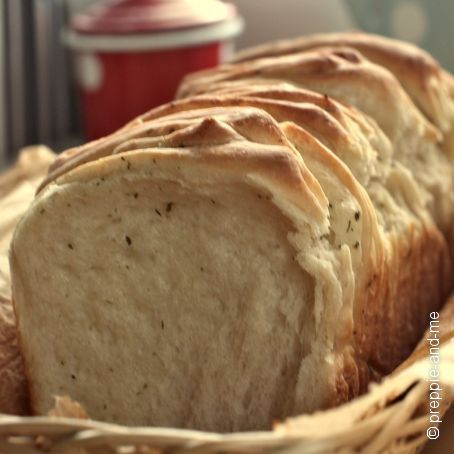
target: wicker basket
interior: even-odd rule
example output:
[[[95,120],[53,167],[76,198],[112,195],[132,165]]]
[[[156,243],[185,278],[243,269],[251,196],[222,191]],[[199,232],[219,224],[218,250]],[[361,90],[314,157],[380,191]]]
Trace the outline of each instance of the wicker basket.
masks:
[[[273,430],[265,432],[222,434],[164,428],[131,428],[89,420],[81,408],[67,397],[57,397],[55,408],[48,417],[21,417],[0,415],[0,451],[7,454],[48,452],[67,453],[175,453],[179,452],[202,453],[249,453],[268,452],[297,453],[412,453],[420,449],[427,440],[427,428],[436,426],[429,421],[430,408],[428,373],[435,366],[429,362],[427,342],[422,341],[419,348],[399,369],[380,384],[371,386],[368,394],[338,408],[305,416],[295,417],[275,424]],[[7,193],[11,196],[16,187],[22,203],[16,202],[10,212],[1,211],[0,232],[9,237],[14,222],[30,201],[31,192],[23,190],[24,181],[33,187],[38,178],[37,172],[27,173],[22,162],[34,162],[34,170],[40,167],[34,160],[49,160],[49,153],[41,149],[29,151],[22,155],[19,166],[0,179],[0,197]],[[454,336],[451,330],[442,334],[442,344],[439,357],[439,384],[443,391],[439,412],[441,417],[454,399]],[[454,308],[454,299],[450,299],[449,305]],[[4,269],[4,280],[7,273]]]

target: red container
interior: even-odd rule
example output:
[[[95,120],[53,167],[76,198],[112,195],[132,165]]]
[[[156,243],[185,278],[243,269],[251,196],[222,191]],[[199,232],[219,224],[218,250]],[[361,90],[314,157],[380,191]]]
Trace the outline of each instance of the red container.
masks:
[[[215,0],[117,0],[105,2],[75,16],[66,35],[66,42],[75,52],[75,66],[81,94],[85,132],[88,139],[95,139],[106,135],[124,125],[127,121],[151,108],[172,100],[182,78],[188,73],[217,65],[227,59],[231,53],[233,38],[242,30],[242,21],[233,5]]]

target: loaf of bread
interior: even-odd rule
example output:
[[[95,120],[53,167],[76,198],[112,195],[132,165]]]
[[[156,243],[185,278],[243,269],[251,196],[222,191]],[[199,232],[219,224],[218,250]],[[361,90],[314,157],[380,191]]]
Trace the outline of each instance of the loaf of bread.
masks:
[[[398,43],[368,36],[365,54],[358,46],[329,46],[330,37],[315,37],[309,51],[287,44],[289,55],[270,47],[264,59],[261,50],[251,52],[239,62],[190,76],[181,87],[179,100],[146,113],[108,137],[62,154],[54,163],[33,204],[16,229],[10,256],[17,322],[34,412],[42,415],[51,408],[53,394],[67,394],[82,404],[91,417],[131,425],[158,425],[221,431],[268,429],[274,420],[339,404],[364,392],[370,382],[390,372],[412,351],[426,327],[430,312],[438,310],[452,288],[451,236],[454,211],[454,176],[450,140],[452,99],[442,96],[452,77],[444,72],[431,85],[431,99],[443,99],[443,112],[429,102],[422,112],[426,91],[410,90],[413,80],[401,67],[407,56]],[[429,57],[412,47],[414,67],[423,68]],[[369,51],[375,44],[383,53]]]

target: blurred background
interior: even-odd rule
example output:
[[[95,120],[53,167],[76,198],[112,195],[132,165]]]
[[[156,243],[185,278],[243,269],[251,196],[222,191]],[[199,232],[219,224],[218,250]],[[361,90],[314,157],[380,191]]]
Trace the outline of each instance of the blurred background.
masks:
[[[148,18],[148,24],[131,19],[130,28],[121,29],[117,22],[125,10],[119,10],[115,13],[97,10],[74,22],[74,17],[95,4],[104,3],[97,0],[0,0],[0,60],[2,67],[0,75],[0,166],[4,167],[13,161],[19,149],[28,144],[43,143],[58,151],[103,134],[156,103],[161,103],[172,97],[177,83],[185,72],[225,61],[231,55],[233,41],[238,49],[275,39],[314,33],[358,28],[414,42],[430,51],[447,68],[454,72],[454,53],[452,49],[452,25],[454,21],[454,1],[406,0],[230,0],[236,8],[210,14],[201,12],[189,23],[184,23],[182,9],[190,0],[147,0],[113,1],[134,6],[159,6],[160,21],[158,25]],[[73,34],[64,41],[62,37],[64,28],[73,30]],[[191,0],[202,8],[213,0]],[[169,14],[178,16],[179,22],[165,23]],[[161,3],[169,3],[173,11],[163,11]],[[211,58],[207,46],[216,40],[217,48],[211,48]],[[141,75],[130,78],[130,71],[137,71]],[[185,50],[175,56],[175,48]],[[200,41],[205,47],[197,52]],[[161,45],[166,53],[159,53]]]

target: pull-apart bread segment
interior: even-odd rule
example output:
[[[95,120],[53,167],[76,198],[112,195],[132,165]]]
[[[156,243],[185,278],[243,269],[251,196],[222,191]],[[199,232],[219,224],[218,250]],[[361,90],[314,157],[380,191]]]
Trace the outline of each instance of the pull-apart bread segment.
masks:
[[[352,340],[355,286],[373,274],[384,281],[383,245],[369,198],[344,167],[330,164],[335,157],[308,136],[306,147],[323,182],[319,183],[269,114],[253,108],[227,107],[182,113],[131,128],[116,147],[109,145],[93,159],[56,178],[44,187],[16,230],[11,252],[15,306],[34,412],[41,414],[50,409],[53,394],[67,394],[79,401],[93,418],[131,424],[146,424],[230,431],[271,427],[272,420],[329,405],[354,395],[348,388],[359,380]],[[347,233],[331,221],[328,197],[322,188],[334,193],[341,213],[350,216],[356,227]]]

